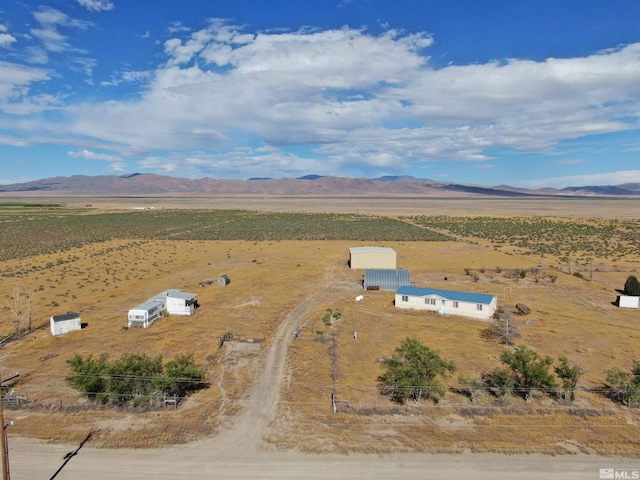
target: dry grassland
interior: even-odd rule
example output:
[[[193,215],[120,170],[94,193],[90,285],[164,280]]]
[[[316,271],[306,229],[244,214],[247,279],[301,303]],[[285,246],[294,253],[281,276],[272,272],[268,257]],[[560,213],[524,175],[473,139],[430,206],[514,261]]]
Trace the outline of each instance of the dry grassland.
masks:
[[[637,265],[620,262],[616,268],[602,261],[592,283],[549,267],[550,258],[521,257],[495,251],[489,245],[454,242],[385,242],[398,252],[398,265],[409,269],[415,285],[497,294],[501,305],[512,309],[517,301],[532,307],[530,316],[520,318],[523,336],[518,341],[551,356],[565,355],[586,370],[576,402],[570,408],[544,395],[529,404],[513,396],[500,401],[484,393],[475,405],[462,395],[450,392],[438,403],[395,405],[379,394],[380,358],[390,355],[403,339],[413,335],[455,363],[459,371],[448,382],[456,388],[458,375],[475,376],[499,366],[502,346],[482,334],[488,324],[474,320],[394,309],[392,292],[362,292],[362,272],[347,269],[348,247],[361,245],[352,241],[289,241],[267,242],[225,241],[111,241],[60,253],[1,263],[2,271],[27,270],[52,263],[56,266],[22,275],[20,285],[30,284],[36,292],[35,324],[47,323],[44,329],[0,348],[2,376],[21,373],[13,388],[30,399],[26,409],[5,411],[5,420],[16,420],[11,433],[54,441],[77,442],[96,429],[92,444],[107,447],[148,447],[188,441],[215,433],[241,409],[251,384],[256,360],[265,351],[278,324],[302,299],[315,298],[317,306],[300,322],[300,335],[291,341],[277,418],[268,441],[275,446],[314,452],[474,451],[563,453],[592,452],[608,455],[638,456],[640,449],[637,427],[640,417],[636,411],[618,406],[594,390],[602,388],[606,370],[615,366],[629,370],[633,359],[640,359],[640,320],[638,311],[618,308],[611,304],[626,278]],[[193,395],[174,410],[138,411],[95,407],[65,384],[66,361],[73,353],[98,355],[107,351],[114,359],[125,353],[162,354],[166,361],[182,353],[193,353],[196,361],[207,366],[206,378],[212,386]],[[201,307],[193,317],[168,316],[147,329],[125,329],[127,310],[168,287],[198,293]],[[54,339],[48,332],[48,317],[71,310],[80,311],[87,328]],[[537,283],[531,274],[518,282],[505,276],[506,269],[537,267],[543,273]],[[198,282],[228,273],[231,285],[199,287]],[[18,280],[0,276],[0,299],[9,296]],[[321,322],[328,307],[343,313],[331,328]],[[7,311],[1,317],[0,334],[14,329]],[[235,339],[218,349],[220,335],[231,331]],[[331,411],[331,391],[336,393],[338,413]],[[463,269],[470,268],[480,276],[476,283]],[[353,300],[360,292],[366,297],[360,303]]]

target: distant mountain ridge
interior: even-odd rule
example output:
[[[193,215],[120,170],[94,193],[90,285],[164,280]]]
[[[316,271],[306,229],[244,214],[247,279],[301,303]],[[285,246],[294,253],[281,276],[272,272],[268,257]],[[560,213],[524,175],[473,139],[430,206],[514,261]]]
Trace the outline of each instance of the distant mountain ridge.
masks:
[[[640,196],[640,183],[627,183],[619,185],[570,187],[562,189],[544,188],[533,190],[504,185],[490,186],[476,185],[421,179],[410,176],[384,176],[377,178],[353,178],[317,175],[307,175],[297,178],[283,178],[279,179],[255,177],[247,180],[202,178],[190,179],[151,174],[134,173],[119,176],[115,175],[56,177],[0,186],[0,195],[22,193],[34,195],[65,196],[87,195],[104,196],[209,195],[277,195],[310,196],[486,196],[513,197],[542,196]]]

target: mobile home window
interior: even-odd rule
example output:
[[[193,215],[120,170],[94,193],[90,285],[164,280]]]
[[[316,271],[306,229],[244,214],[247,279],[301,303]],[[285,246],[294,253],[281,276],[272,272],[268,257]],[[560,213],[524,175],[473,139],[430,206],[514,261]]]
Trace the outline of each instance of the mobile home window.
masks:
[[[457,301],[453,301],[453,308],[458,308],[459,306],[459,302]]]
[[[483,309],[483,305],[481,304],[477,304],[477,309],[478,311],[482,311]]]
[[[402,301],[404,302],[408,302],[408,297],[407,295],[403,295],[402,297]]]

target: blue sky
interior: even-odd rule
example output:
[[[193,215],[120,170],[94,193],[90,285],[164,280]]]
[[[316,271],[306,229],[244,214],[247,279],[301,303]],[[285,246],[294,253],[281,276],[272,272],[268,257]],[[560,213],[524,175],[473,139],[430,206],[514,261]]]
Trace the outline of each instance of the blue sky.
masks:
[[[508,1],[418,0],[190,0],[186,1],[108,0],[4,0],[0,5],[0,185],[56,176],[153,173],[189,178],[297,177],[308,174],[367,177],[406,175],[443,181],[528,187],[615,184],[640,181],[640,2],[636,0],[512,0]]]

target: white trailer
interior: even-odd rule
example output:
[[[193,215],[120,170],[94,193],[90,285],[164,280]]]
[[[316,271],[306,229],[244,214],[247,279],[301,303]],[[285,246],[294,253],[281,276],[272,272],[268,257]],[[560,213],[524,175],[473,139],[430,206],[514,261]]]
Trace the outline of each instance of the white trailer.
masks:
[[[162,297],[156,296],[133,308],[128,311],[128,327],[130,328],[139,327],[146,328],[152,324],[155,320],[159,318],[164,311],[166,311],[166,297]]]

